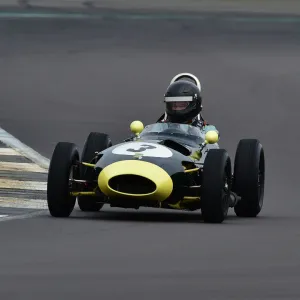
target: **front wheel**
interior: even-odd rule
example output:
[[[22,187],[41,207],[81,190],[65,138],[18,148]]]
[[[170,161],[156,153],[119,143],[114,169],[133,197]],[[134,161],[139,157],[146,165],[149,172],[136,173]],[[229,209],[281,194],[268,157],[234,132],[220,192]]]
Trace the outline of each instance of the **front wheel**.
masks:
[[[203,178],[201,192],[201,209],[204,222],[211,223],[222,223],[227,216],[229,208],[229,199],[231,188],[231,161],[229,156],[225,149],[210,149],[205,159],[203,170]]]
[[[234,169],[233,188],[234,192],[239,195],[241,199],[234,208],[236,215],[240,217],[256,217],[260,212],[263,205],[265,174],[265,160],[263,147],[257,139],[244,139],[239,142],[236,152]]]
[[[76,197],[70,195],[71,187],[70,182],[70,178],[79,179],[80,173],[79,167],[76,163],[79,159],[79,153],[77,148],[75,144],[71,143],[63,142],[59,142],[56,146],[53,153],[50,164],[48,172],[47,191],[47,199],[48,207],[50,214],[54,217],[69,217],[74,208],[76,201]]]
[[[82,162],[88,162],[88,163],[92,162],[95,156],[95,152],[100,152],[112,146],[112,143],[110,138],[107,134],[95,132],[91,132],[88,137],[84,145],[82,153],[82,159],[81,157]],[[104,204],[100,202],[103,201],[103,196],[96,197],[90,196],[79,196],[78,199],[78,205],[81,210],[87,212],[95,212],[100,210]],[[83,165],[81,165],[81,179],[91,181],[96,179],[95,173],[94,169]]]

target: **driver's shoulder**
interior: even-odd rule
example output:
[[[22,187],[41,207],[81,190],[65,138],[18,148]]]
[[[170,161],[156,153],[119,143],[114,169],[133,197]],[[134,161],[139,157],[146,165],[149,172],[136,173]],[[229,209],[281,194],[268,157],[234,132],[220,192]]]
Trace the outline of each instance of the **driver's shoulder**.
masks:
[[[166,121],[165,118],[166,120],[165,116],[165,113],[163,114],[157,119],[156,123],[161,123]]]

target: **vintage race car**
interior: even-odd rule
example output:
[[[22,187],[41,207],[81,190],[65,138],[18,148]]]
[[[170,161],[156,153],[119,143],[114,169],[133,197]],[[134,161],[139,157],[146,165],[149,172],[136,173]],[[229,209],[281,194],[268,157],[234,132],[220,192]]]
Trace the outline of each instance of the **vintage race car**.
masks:
[[[68,217],[72,213],[77,199],[79,207],[83,211],[95,212],[100,210],[105,203],[113,207],[132,208],[147,207],[185,210],[192,211],[201,210],[203,221],[211,223],[222,223],[227,216],[229,208],[233,207],[237,216],[244,217],[256,217],[262,209],[264,193],[265,169],[264,149],[257,139],[242,139],[238,144],[233,167],[229,154],[226,150],[219,148],[219,133],[213,130],[205,131],[190,125],[171,123],[155,123],[145,127],[141,121],[133,121],[130,127],[135,136],[113,146],[110,138],[107,134],[94,132],[90,133],[85,143],[81,157],[76,144],[65,142],[59,142],[54,149],[49,168],[47,188],[47,201],[50,214],[55,217]]]

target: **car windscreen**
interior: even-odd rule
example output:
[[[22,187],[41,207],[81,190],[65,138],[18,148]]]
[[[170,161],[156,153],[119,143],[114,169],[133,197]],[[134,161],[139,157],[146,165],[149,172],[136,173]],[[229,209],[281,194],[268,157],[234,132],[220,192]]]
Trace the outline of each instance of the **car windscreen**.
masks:
[[[157,123],[146,126],[140,135],[141,137],[145,137],[163,139],[175,139],[183,143],[190,144],[188,145],[201,144],[204,140],[204,133],[197,127],[185,124],[173,123]]]

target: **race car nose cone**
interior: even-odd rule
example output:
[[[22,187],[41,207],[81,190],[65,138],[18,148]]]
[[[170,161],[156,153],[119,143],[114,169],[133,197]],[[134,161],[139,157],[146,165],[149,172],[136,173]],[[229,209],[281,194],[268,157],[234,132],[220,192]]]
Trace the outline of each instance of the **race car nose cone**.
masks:
[[[171,178],[166,171],[152,163],[142,161],[130,160],[123,160],[125,161],[116,162],[104,168],[100,173],[98,177],[98,184],[101,191],[107,196],[111,198],[115,197],[130,198],[149,200],[163,201],[172,193],[173,187],[173,183]]]

